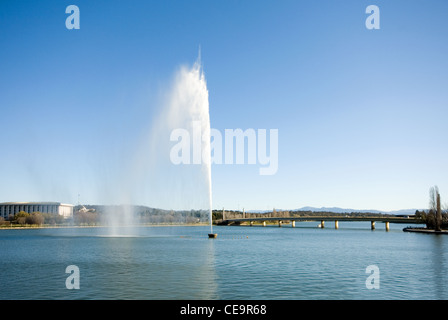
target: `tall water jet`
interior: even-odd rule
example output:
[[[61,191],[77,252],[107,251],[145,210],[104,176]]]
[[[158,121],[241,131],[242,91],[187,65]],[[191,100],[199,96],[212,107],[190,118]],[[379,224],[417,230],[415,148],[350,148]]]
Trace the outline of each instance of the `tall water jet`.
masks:
[[[191,84],[193,88],[192,93],[194,98],[189,108],[191,119],[193,126],[193,140],[195,132],[200,126],[201,140],[201,153],[194,150],[193,161],[194,162],[195,158],[200,158],[202,161],[202,167],[205,175],[208,192],[208,205],[210,228],[210,235],[217,236],[213,234],[212,213],[212,187],[211,164],[211,132],[209,108],[209,96],[203,68],[201,61],[200,50],[199,52],[198,59],[188,73],[187,79]],[[195,142],[193,141],[193,147]]]
[[[171,113],[170,118],[175,119],[180,128],[186,128],[192,137],[192,164],[201,164],[201,170],[205,178],[207,193],[208,207],[210,227],[210,234],[213,234],[212,215],[212,192],[211,159],[211,136],[209,106],[209,96],[199,50],[198,58],[192,68],[182,68],[178,76],[170,109]]]
[[[210,232],[209,236],[214,235],[215,238],[217,236],[213,234],[212,213],[212,187],[211,164],[211,132],[209,108],[208,90],[203,69],[201,62],[200,51],[199,53],[198,59],[190,71],[193,77],[192,81],[196,83],[198,90],[197,94],[200,98],[197,106],[193,102],[191,111],[192,123],[200,126],[202,137],[202,144],[201,153],[202,167],[205,173],[208,192],[208,208],[209,214]]]
[[[210,224],[210,233],[213,229],[212,222],[211,148],[211,136],[209,106],[209,94],[200,55],[197,60],[192,66],[182,66],[177,70],[172,84],[163,94],[162,101],[158,103],[160,107],[159,114],[153,118],[149,134],[141,143],[141,150],[137,152],[127,178],[127,190],[132,189],[133,197],[143,198],[153,206],[163,207],[167,204],[172,207],[166,209],[201,209],[208,217]]]

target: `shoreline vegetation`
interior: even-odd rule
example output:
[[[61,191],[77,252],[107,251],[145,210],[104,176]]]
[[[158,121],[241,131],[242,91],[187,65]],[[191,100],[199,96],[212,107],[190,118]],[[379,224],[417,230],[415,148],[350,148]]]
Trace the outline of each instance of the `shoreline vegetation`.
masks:
[[[26,229],[51,228],[98,227],[108,227],[117,225],[109,223],[110,219],[123,218],[123,212],[132,212],[132,221],[122,221],[118,225],[141,226],[204,226],[209,225],[209,210],[168,210],[135,205],[88,205],[88,210],[83,206],[79,205],[74,207],[73,217],[67,219],[58,214],[34,212],[30,213],[22,211],[5,219],[0,216],[0,229]],[[337,213],[329,211],[283,210],[272,209],[272,211],[255,213],[236,210],[212,210],[212,225],[225,225],[227,219],[250,218],[278,218],[319,217],[329,217],[333,218],[342,217],[397,217],[398,215],[382,213],[364,212]],[[442,210],[440,203],[440,195],[437,187],[431,187],[430,192],[430,208],[426,210],[416,210],[415,215],[410,215],[425,224],[427,228],[411,227],[404,228],[403,231],[414,232],[448,234],[448,206]]]
[[[17,230],[24,229],[44,229],[73,228],[108,228],[112,225],[79,225],[69,224],[49,225],[45,224],[39,225],[30,225],[24,224],[26,225],[0,225],[0,230],[14,230],[19,229]],[[208,223],[186,224],[174,223],[170,224],[166,223],[167,224],[140,224],[126,225],[126,227],[160,227],[179,226],[183,226],[187,227],[192,226],[208,226]]]
[[[206,210],[168,210],[145,207],[146,206],[120,206],[88,205],[88,212],[84,206],[76,206],[74,209],[73,217],[69,219],[65,219],[57,214],[49,214],[37,212],[27,213],[22,211],[6,220],[0,218],[0,229],[21,229],[54,228],[93,227],[108,227],[114,225],[109,223],[110,216],[120,216],[125,210],[132,209],[134,221],[122,221],[121,225],[140,226],[204,226],[209,225],[209,212]],[[212,210],[212,221],[213,225],[220,225],[225,224],[223,217],[226,219],[239,218],[273,218],[277,217],[286,218],[293,218],[306,216],[333,217],[381,217],[396,216],[389,214],[361,212],[343,213],[336,213],[328,211],[279,210],[273,209],[272,211],[260,213],[247,212],[236,210]],[[268,222],[268,224],[275,224],[275,222]]]

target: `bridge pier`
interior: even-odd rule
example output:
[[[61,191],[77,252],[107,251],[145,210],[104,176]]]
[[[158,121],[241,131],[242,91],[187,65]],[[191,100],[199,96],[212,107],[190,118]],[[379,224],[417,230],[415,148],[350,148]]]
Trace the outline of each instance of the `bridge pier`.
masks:
[[[386,231],[389,231],[389,221],[386,221],[385,223],[385,227]]]
[[[291,223],[291,225],[294,229],[295,225],[295,220],[292,220]]]
[[[278,222],[278,226],[281,227],[282,227],[282,220],[279,220]]]
[[[338,220],[335,220],[335,229],[338,229],[339,228],[338,224]]]
[[[262,224],[263,227],[266,227],[266,221],[263,221]]]
[[[255,221],[250,221],[250,226],[253,226],[254,222]]]
[[[320,228],[324,228],[324,220],[321,220]]]
[[[371,221],[371,230],[375,230],[375,221]]]

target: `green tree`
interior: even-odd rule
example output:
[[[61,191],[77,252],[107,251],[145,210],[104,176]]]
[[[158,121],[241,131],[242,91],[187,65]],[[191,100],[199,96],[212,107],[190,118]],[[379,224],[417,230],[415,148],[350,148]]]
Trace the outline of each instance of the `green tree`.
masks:
[[[29,214],[23,211],[21,211],[15,215],[14,218],[14,222],[22,225],[26,223],[26,219],[30,216]]]
[[[42,213],[42,215],[44,218],[45,224],[55,225],[62,224],[64,221],[64,217],[60,215],[57,213]]]
[[[41,225],[43,224],[45,219],[43,215],[39,212],[33,212],[27,217],[26,218],[26,223],[31,224],[37,225]]]

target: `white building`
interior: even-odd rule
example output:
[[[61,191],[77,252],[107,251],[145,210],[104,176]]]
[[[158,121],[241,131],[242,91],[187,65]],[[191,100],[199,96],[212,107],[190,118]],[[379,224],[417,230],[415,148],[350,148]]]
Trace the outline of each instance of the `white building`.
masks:
[[[64,204],[57,202],[7,202],[3,203],[0,203],[0,216],[7,220],[11,214],[13,216],[21,211],[23,211],[31,214],[33,212],[49,213],[58,214],[65,218],[69,218],[73,217],[73,211],[74,205],[68,204]]]

